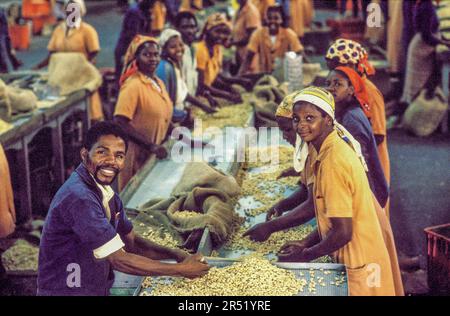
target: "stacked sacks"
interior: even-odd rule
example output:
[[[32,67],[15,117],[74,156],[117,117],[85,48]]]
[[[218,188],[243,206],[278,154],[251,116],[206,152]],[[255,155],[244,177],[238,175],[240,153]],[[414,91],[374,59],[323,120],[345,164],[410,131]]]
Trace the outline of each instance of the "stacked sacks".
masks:
[[[270,75],[266,75],[256,82],[253,92],[253,98],[249,101],[255,109],[255,114],[256,118],[255,123],[256,127],[260,127],[264,126],[269,127],[277,127],[275,113],[279,103],[282,101],[286,94],[286,88],[284,83],[280,85],[276,78]]]

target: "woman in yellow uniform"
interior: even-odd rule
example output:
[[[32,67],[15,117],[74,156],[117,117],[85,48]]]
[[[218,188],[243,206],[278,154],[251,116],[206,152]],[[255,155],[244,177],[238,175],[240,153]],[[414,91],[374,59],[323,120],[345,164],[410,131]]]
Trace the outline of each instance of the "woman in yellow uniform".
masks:
[[[379,159],[382,166],[387,183],[390,184],[390,163],[387,142],[387,135],[384,97],[377,87],[367,77],[375,73],[373,66],[369,63],[367,51],[358,43],[352,40],[338,39],[330,47],[327,52],[326,57],[328,68],[332,70],[340,66],[348,66],[354,68],[362,76],[368,96],[368,103],[371,113],[370,121],[377,145]],[[386,213],[389,218],[389,204],[385,207]]]
[[[83,0],[71,0],[66,2],[66,10],[69,3],[74,3],[79,5],[81,15],[79,21],[75,21],[74,25],[69,25],[65,20],[58,25],[54,31],[47,47],[49,54],[47,58],[33,69],[39,69],[47,66],[52,53],[71,52],[78,52],[83,54],[91,63],[95,63],[95,58],[100,50],[99,38],[97,32],[90,24],[83,22],[81,18],[86,14],[86,9]],[[90,101],[90,119],[93,121],[103,120],[104,116],[100,96],[98,92],[92,94]],[[68,16],[72,11],[66,11]]]
[[[237,49],[236,52],[236,64],[241,65],[245,58],[247,51],[247,46],[249,42],[250,38],[256,29],[261,27],[262,22],[261,21],[262,17],[259,12],[255,5],[249,0],[238,0],[240,7],[235,16],[233,23],[232,41],[232,45],[235,45]]]
[[[180,12],[183,11],[188,11],[194,13],[203,9],[203,0],[181,0]]]
[[[283,246],[278,255],[280,261],[307,262],[327,254],[333,254],[334,261],[346,265],[350,295],[396,295],[393,273],[389,253],[383,238],[382,228],[379,222],[365,171],[365,165],[361,156],[353,147],[357,147],[357,142],[348,134],[347,141],[339,135],[339,131],[346,131],[334,120],[334,98],[329,92],[320,88],[310,87],[303,90],[294,100],[293,117],[293,125],[297,133],[306,144],[312,144],[317,154],[309,163],[314,174],[313,197],[318,229],[303,240],[290,242]],[[307,155],[308,146],[304,145],[301,150]]]
[[[14,232],[15,228],[15,223],[16,219],[15,208],[9,168],[8,162],[5,155],[2,145],[0,143],[0,239],[7,236]]]
[[[231,32],[231,27],[225,16],[219,13],[214,13],[208,17],[203,29],[202,36],[202,41],[198,43],[197,47],[196,56],[198,76],[198,94],[207,97],[210,95],[230,100],[231,102],[238,103],[242,101],[241,96],[230,86],[233,84],[240,84],[250,89],[251,81],[243,78],[231,78],[221,74],[223,61],[222,46],[226,43],[230,36]]]
[[[159,159],[167,157],[167,151],[160,145],[166,137],[172,116],[173,104],[162,81],[156,76],[155,72],[160,60],[160,48],[157,40],[152,37],[137,35],[131,43],[125,56],[125,66],[120,81],[121,86],[114,114],[114,120],[122,126],[130,138],[125,167],[119,176],[119,192],[144,164],[150,156],[154,152]]]
[[[300,39],[303,38],[305,31],[305,27],[307,27],[312,23],[314,16],[314,5],[312,0],[291,0],[290,7],[290,23],[291,27],[295,32]]]
[[[291,51],[301,54],[304,49],[298,38],[293,30],[287,27],[287,21],[283,9],[280,5],[274,5],[267,8],[265,19],[265,26],[255,31],[252,35],[249,43],[247,47],[247,54],[244,62],[241,67],[240,74],[254,73],[272,73],[277,59],[283,58],[286,52]]]
[[[161,33],[164,27],[166,20],[166,14],[167,12],[166,7],[163,1],[164,0],[159,0],[154,3],[152,10],[151,33],[152,36],[159,36]]]

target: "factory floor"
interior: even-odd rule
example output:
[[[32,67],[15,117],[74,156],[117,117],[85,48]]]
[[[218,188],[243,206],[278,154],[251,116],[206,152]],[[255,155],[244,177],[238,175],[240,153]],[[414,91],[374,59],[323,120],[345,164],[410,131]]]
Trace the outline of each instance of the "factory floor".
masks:
[[[424,228],[445,223],[450,223],[450,196],[449,192],[450,180],[449,166],[450,158],[450,136],[438,133],[426,138],[419,138],[409,135],[405,130],[389,130],[388,141],[391,165],[391,221],[399,253],[409,256],[420,256],[421,270],[405,273],[404,278],[405,288],[408,293],[419,295],[427,293],[426,276],[426,243]],[[122,16],[120,10],[115,8],[115,1],[102,1],[100,2],[88,2],[88,14],[84,20],[93,25],[99,34],[101,47],[101,51],[97,58],[97,68],[114,67],[114,49],[121,27]],[[47,54],[46,48],[49,36],[38,36],[33,38],[30,50],[18,52],[18,57],[25,63],[23,70],[29,69],[44,59]],[[318,11],[316,15],[320,20],[332,15],[331,11]]]

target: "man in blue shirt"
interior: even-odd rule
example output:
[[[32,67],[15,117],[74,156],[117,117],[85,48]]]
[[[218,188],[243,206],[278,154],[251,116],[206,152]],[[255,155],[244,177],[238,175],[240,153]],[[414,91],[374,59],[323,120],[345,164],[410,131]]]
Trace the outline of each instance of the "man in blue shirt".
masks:
[[[146,276],[166,275],[193,278],[206,274],[209,268],[200,255],[190,255],[182,250],[163,247],[134,234],[132,224],[127,218],[120,199],[110,186],[124,165],[127,147],[127,138],[119,126],[110,122],[101,122],[92,127],[88,132],[85,143],[81,151],[82,162],[58,191],[51,204],[45,223],[40,246],[38,276],[38,295],[108,295],[114,280],[113,269],[130,274]],[[178,263],[174,264],[159,262],[163,259],[175,259]]]

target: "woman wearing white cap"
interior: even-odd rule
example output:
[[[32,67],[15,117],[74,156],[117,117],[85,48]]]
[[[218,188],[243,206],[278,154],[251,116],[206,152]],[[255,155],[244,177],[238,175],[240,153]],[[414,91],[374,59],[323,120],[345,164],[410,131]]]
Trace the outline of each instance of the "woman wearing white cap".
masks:
[[[293,127],[301,138],[296,149],[297,159],[293,160],[296,169],[314,173],[313,197],[318,229],[303,240],[289,242],[282,247],[278,255],[280,261],[308,262],[324,255],[332,254],[334,261],[346,265],[350,295],[396,295],[392,266],[387,248],[383,238],[382,228],[378,219],[373,197],[366,174],[366,166],[358,144],[354,139],[334,118],[334,98],[329,92],[321,88],[309,87],[297,95],[294,101],[293,116]],[[314,151],[308,162],[309,168],[305,168],[306,158],[310,155],[310,151]]]

